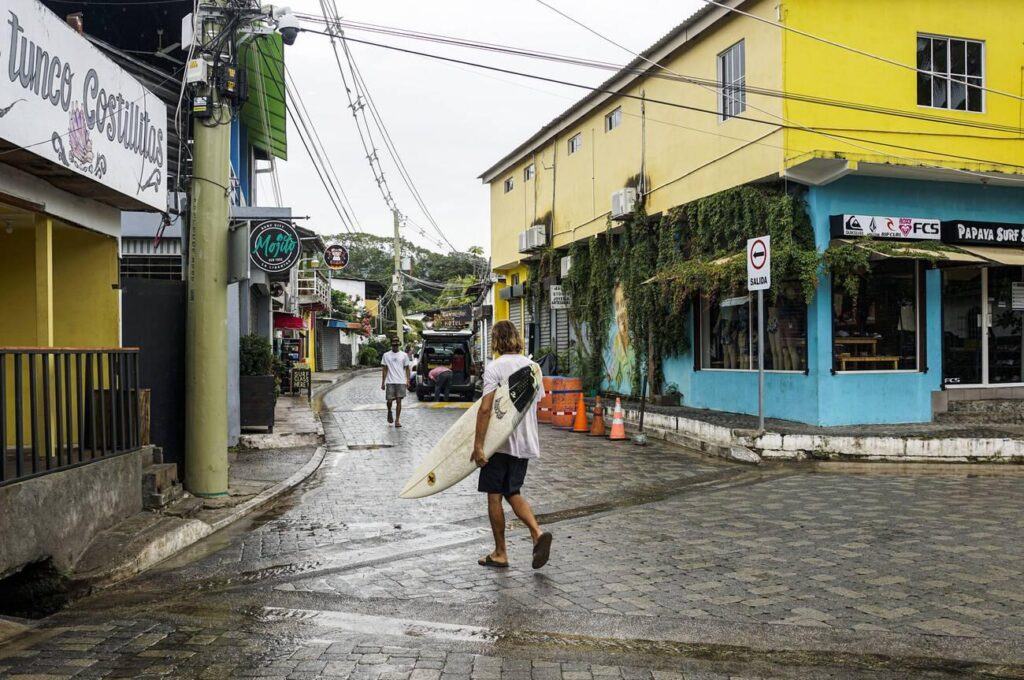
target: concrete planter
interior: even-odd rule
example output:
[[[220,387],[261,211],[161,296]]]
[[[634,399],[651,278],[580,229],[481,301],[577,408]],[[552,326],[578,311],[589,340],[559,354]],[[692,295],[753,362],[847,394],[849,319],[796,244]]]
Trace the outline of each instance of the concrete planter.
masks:
[[[650,396],[650,403],[654,405],[663,406],[680,406],[682,396],[679,392],[671,394],[655,395]]]
[[[242,428],[255,427],[266,427],[268,432],[273,432],[276,395],[275,375],[265,376],[240,376],[240,423]]]

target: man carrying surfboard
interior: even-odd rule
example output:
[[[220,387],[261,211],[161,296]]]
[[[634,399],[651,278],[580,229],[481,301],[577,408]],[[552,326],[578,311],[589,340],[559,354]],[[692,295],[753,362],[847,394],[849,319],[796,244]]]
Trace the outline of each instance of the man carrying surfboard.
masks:
[[[538,385],[534,399],[505,444],[499,447],[489,461],[485,456],[484,445],[494,406],[496,390],[516,371],[532,365],[532,361],[523,355],[523,341],[516,327],[510,321],[499,321],[492,328],[492,345],[494,352],[500,356],[489,364],[484,372],[481,403],[477,414],[474,447],[471,459],[481,468],[477,491],[487,493],[489,518],[495,543],[495,550],[478,561],[481,566],[507,568],[509,564],[505,540],[505,517],[502,501],[507,500],[517,517],[529,528],[534,545],[532,565],[534,569],[544,566],[549,558],[553,535],[541,529],[528,502],[521,494],[529,460],[539,458],[540,448],[535,402],[544,396],[543,385]]]
[[[400,421],[402,408],[402,401],[407,393],[407,387],[410,377],[410,362],[407,354],[400,350],[400,344],[397,337],[391,339],[391,350],[384,353],[381,360],[382,370],[382,378],[381,389],[385,391],[387,407],[387,420],[389,424],[393,422],[396,429],[401,427]],[[392,402],[397,402],[396,413],[392,414]]]

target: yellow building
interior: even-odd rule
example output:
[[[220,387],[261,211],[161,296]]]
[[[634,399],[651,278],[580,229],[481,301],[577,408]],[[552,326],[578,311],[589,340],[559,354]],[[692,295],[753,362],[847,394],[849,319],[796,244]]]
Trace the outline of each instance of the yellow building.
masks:
[[[166,208],[167,136],[165,104],[54,14],[33,0],[10,0],[7,26],[20,49],[10,53],[11,78],[0,79],[0,183],[0,397],[0,441],[6,455],[0,461],[0,484],[37,471],[50,470],[138,446],[137,407],[129,396],[138,386],[136,356],[121,346],[118,250],[122,210],[162,210]],[[37,77],[46,68],[63,74],[54,89]],[[127,110],[111,116],[109,102],[126,101]]]
[[[653,217],[723,191],[747,185],[778,187],[805,206],[819,254],[835,241],[866,237],[940,241],[968,269],[942,272],[915,259],[890,257],[863,286],[902,291],[890,308],[861,308],[867,296],[845,298],[827,275],[820,276],[814,301],[785,311],[793,337],[774,345],[773,380],[793,398],[775,401],[769,415],[826,424],[928,420],[943,410],[947,391],[968,386],[959,396],[997,384],[1024,387],[1024,359],[1002,356],[1020,334],[1019,323],[984,308],[982,289],[1008,295],[1024,286],[1024,260],[1006,248],[1024,241],[1024,136],[1021,125],[1023,44],[1016,29],[1024,18],[1024,5],[1014,0],[928,0],[841,2],[810,0],[724,0],[728,8],[708,4],[482,174],[490,190],[492,262],[499,279],[494,318],[511,318],[536,337],[534,350],[555,342],[556,312],[518,295],[513,284],[525,282],[526,263],[551,247],[564,256],[568,245],[606,232],[640,208]],[[691,311],[692,351],[664,363],[665,381],[678,384],[692,405],[752,412],[755,321],[743,298],[696,300]],[[1000,341],[978,342],[965,319],[978,307]],[[944,292],[957,281],[965,282],[978,299],[960,300]],[[864,409],[841,408],[851,391],[864,390]],[[780,307],[767,309],[772,328]]]

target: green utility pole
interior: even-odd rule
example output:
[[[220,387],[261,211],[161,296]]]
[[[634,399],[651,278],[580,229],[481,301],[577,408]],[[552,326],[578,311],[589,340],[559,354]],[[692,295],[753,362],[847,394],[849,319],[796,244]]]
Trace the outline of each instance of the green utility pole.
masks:
[[[403,288],[403,284],[401,272],[401,245],[399,225],[400,221],[398,209],[393,209],[394,241],[394,277],[393,281],[394,291],[394,299],[397,337],[399,341],[400,346],[404,348],[404,334],[403,327],[404,323],[403,312],[401,306],[401,296]]]
[[[222,99],[215,86],[209,81],[200,85],[197,96],[206,96],[211,117],[195,121],[189,246],[186,351],[186,467],[185,486],[194,496],[225,496],[228,491],[228,449],[227,391],[228,339],[227,318],[229,182],[231,103]],[[208,22],[197,39],[208,45],[222,28],[217,22]]]

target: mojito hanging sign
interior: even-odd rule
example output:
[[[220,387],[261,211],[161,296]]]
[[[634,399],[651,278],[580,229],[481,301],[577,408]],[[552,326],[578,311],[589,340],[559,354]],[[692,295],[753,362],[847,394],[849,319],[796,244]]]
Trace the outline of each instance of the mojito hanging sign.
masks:
[[[296,265],[300,257],[300,243],[298,235],[294,228],[290,223],[277,220],[269,220],[260,223],[251,229],[250,236],[250,260],[257,267],[269,273],[286,272]]]

